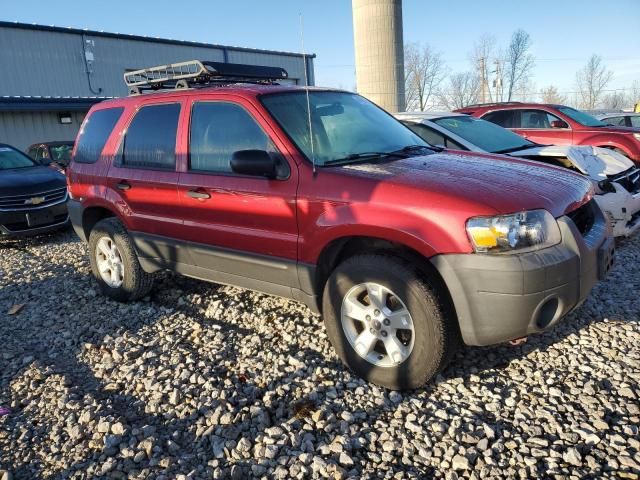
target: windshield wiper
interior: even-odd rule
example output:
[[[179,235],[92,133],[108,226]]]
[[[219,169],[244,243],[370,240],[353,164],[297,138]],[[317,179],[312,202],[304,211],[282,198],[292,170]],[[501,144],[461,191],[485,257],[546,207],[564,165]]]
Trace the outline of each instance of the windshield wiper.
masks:
[[[323,163],[324,166],[332,165],[336,165],[350,163],[356,163],[353,161],[365,161],[379,158],[388,157],[403,158],[407,158],[408,155],[402,152],[399,151],[395,152],[365,152],[353,154],[343,157],[335,159],[328,160]]]
[[[420,150],[428,149],[436,152],[440,152],[444,150],[444,149],[445,148],[436,146],[430,145],[408,145],[394,152],[403,153],[411,153]]]
[[[525,144],[518,146],[500,150],[493,151],[492,153],[499,154],[504,154],[513,152],[527,148],[531,148],[535,146],[536,145],[530,144]]]

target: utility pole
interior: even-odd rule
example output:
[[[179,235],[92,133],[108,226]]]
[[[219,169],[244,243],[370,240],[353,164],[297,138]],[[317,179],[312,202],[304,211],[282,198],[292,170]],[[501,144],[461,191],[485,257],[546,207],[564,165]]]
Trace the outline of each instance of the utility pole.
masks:
[[[502,72],[502,66],[500,61],[497,58],[494,62],[495,66],[495,70],[491,73],[495,73],[495,77],[493,83],[495,90],[495,96],[496,102],[502,102],[502,83],[503,79]]]
[[[488,103],[491,99],[491,94],[489,88],[487,75],[486,64],[486,58],[482,56],[479,60],[480,80],[481,84],[480,99],[481,103]]]

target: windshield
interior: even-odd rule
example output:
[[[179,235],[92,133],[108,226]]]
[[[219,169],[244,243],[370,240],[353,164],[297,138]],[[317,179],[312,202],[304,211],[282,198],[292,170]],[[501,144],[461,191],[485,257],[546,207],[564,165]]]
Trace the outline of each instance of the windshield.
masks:
[[[522,137],[508,130],[488,121],[467,116],[454,116],[431,120],[436,124],[449,131],[456,134],[469,142],[487,152],[494,153],[533,146],[534,144],[526,140]]]
[[[34,161],[26,155],[13,148],[5,146],[0,146],[0,170],[14,169],[19,168],[26,168],[36,166],[36,162]]]
[[[599,127],[606,126],[606,123],[595,118],[588,114],[570,107],[560,106],[558,110],[573,120],[585,126],[595,127]]]
[[[322,166],[338,160],[371,152],[384,153],[397,151],[409,146],[429,146],[421,138],[381,109],[359,95],[343,92],[328,92],[309,92],[309,103],[311,107],[311,127],[313,139],[313,156],[310,142],[307,97],[305,92],[292,92],[264,95],[261,99],[266,108],[308,159],[314,158],[317,165]]]
[[[57,145],[49,147],[51,154],[51,161],[64,165],[68,165],[70,163],[71,153],[74,145]]]

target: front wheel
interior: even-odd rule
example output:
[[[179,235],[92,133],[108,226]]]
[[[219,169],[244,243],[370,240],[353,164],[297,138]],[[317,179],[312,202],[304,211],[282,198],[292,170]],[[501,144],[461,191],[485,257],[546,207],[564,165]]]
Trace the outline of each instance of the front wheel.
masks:
[[[323,297],[323,309],[326,328],[331,341],[343,362],[359,376],[376,384],[392,389],[410,389],[422,386],[444,367],[454,350],[457,330],[439,283],[417,271],[407,262],[385,254],[373,254],[351,257],[338,266],[327,282]]]
[[[99,221],[91,231],[89,238],[89,250],[91,266],[93,274],[98,283],[102,293],[118,301],[125,302],[141,298],[148,294],[153,284],[153,276],[144,271],[139,262],[132,242],[125,227],[117,218],[112,217]]]

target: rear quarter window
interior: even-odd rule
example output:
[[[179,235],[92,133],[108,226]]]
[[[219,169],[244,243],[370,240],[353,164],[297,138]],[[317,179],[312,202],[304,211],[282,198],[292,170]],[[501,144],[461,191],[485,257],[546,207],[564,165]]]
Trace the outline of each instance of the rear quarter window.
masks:
[[[89,164],[97,162],[108,139],[115,125],[121,116],[124,109],[122,107],[97,110],[92,113],[84,124],[78,136],[77,145],[74,161],[80,163],[87,163]]]

